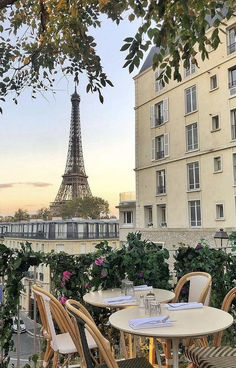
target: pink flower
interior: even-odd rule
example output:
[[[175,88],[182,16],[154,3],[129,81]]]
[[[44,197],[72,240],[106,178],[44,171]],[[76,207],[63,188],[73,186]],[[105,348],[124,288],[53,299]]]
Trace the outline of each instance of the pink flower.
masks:
[[[100,278],[105,278],[107,276],[102,272],[101,271]]]
[[[102,266],[103,262],[104,262],[103,258],[100,257],[95,260],[95,264],[98,266]]]
[[[65,281],[69,280],[72,274],[72,273],[68,271],[64,271],[62,277],[62,282],[66,282]]]
[[[60,299],[59,297],[59,301],[63,306],[67,300],[68,299],[64,296],[63,295]]]
[[[90,283],[88,282],[86,282],[84,286],[86,290],[87,289],[90,287]]]

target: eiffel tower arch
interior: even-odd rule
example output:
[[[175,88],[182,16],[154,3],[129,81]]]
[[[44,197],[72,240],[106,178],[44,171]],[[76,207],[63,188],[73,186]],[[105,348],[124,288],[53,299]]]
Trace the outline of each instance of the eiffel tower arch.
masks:
[[[83,156],[82,143],[81,131],[79,106],[80,102],[80,98],[75,87],[75,92],[72,94],[71,99],[72,107],[70,129],[69,143],[67,157],[66,165],[64,175],[62,175],[62,181],[55,199],[50,205],[50,209],[53,214],[58,214],[61,205],[68,201],[73,200],[77,198],[81,198],[92,195],[88,182],[88,176],[86,175]]]

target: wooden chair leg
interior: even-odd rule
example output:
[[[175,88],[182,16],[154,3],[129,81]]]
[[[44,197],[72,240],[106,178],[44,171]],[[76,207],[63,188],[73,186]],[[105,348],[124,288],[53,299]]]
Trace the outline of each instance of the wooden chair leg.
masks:
[[[57,368],[59,355],[58,352],[54,352],[53,364],[52,368]]]
[[[43,359],[43,368],[46,368],[48,366],[49,362],[53,355],[53,350],[52,350],[50,345],[50,341],[47,341],[47,344],[45,353]]]
[[[171,345],[171,341],[170,339],[166,339],[164,343],[163,341],[162,344],[165,356],[166,362],[166,366],[169,368],[171,368],[173,364],[172,363]]]

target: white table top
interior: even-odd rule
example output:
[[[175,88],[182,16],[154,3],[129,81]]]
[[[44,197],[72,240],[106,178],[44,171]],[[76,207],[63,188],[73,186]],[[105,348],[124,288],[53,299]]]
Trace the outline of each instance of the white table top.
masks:
[[[136,318],[144,318],[149,316],[145,314],[144,308],[135,307],[121,310],[114,313],[110,316],[109,320],[112,326],[122,331],[138,335],[163,338],[178,338],[202,336],[215,333],[229,327],[233,322],[233,317],[228,313],[216,308],[208,307],[184,310],[173,311],[169,311],[166,307],[162,306],[162,315],[169,315],[170,319],[174,321],[172,326],[167,327],[149,328],[133,330],[129,325],[129,320]]]
[[[121,296],[121,289],[109,289],[107,290],[102,290],[91,292],[88,293],[84,295],[83,299],[85,302],[94,306],[103,307],[121,308],[125,308],[128,306],[134,306],[138,305],[139,301],[140,294],[146,295],[150,290],[140,291],[135,291],[134,296],[135,299],[136,297],[136,302],[132,302],[124,304],[113,304],[111,305],[106,303],[104,299],[114,297]],[[150,291],[154,292],[157,301],[162,302],[168,302],[172,300],[174,297],[176,295],[172,292],[167,290],[161,289],[155,289],[155,288]]]

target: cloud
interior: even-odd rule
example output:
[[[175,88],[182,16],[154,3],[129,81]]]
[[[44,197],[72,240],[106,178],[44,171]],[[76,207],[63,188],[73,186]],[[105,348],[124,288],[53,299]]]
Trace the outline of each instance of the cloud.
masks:
[[[15,183],[7,183],[5,184],[0,184],[0,189],[3,188],[1,189],[8,188],[12,187]]]
[[[17,185],[25,185],[37,187],[47,187],[52,185],[51,183],[39,182],[13,182],[11,183],[6,183],[0,184],[0,189],[3,189],[10,188]]]

